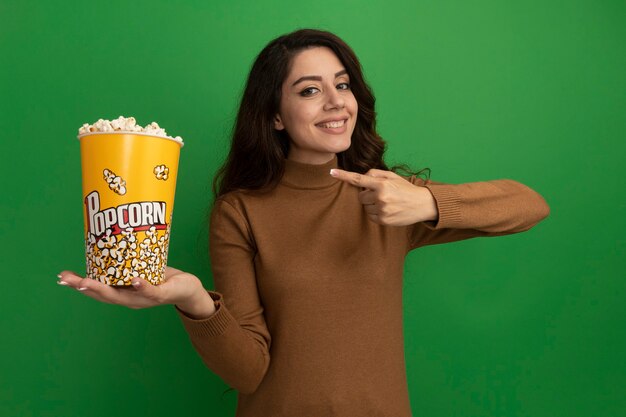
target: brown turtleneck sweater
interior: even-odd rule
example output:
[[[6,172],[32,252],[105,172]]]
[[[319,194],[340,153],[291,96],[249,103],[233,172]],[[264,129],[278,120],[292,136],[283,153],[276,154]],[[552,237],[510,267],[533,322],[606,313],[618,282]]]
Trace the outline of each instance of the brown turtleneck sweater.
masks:
[[[423,222],[408,226],[383,226],[370,221],[358,199],[358,188],[329,176],[329,169],[337,167],[337,157],[323,165],[310,165],[287,160],[285,173],[280,184],[269,194],[231,192],[216,200],[210,222],[210,253],[215,291],[208,291],[216,303],[217,312],[207,319],[194,320],[177,310],[193,345],[207,367],[238,391],[237,417],[335,417],[374,416],[411,417],[405,366],[402,307],[402,285],[404,261],[407,252],[418,247],[484,236],[500,236],[528,230],[549,214],[549,207],[540,195],[521,183],[507,179],[454,185],[408,178],[415,185],[428,187],[436,200],[439,216],[437,222]]]

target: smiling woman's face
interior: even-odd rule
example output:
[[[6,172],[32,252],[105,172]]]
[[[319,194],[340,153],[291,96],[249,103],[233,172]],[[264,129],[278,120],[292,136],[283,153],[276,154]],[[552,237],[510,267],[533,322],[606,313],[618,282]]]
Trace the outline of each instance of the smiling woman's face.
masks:
[[[279,112],[275,118],[274,125],[277,130],[286,130],[290,141],[290,149],[287,159],[310,164],[323,164],[333,158],[335,154],[346,150],[350,147],[351,137],[355,127],[358,110],[358,105],[350,87],[350,80],[344,66],[331,49],[324,47],[315,47],[299,52],[293,59],[290,72],[282,86],[282,95]]]

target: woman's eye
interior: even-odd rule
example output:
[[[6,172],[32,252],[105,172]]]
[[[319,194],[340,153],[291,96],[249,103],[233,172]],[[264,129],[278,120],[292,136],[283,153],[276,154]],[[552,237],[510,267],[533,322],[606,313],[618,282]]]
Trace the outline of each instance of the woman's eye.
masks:
[[[300,94],[302,96],[308,96],[312,95],[315,91],[320,91],[315,87],[310,87],[301,91]],[[349,90],[350,88],[350,84],[348,83],[341,83],[337,85],[337,88],[341,90]]]
[[[310,87],[301,91],[300,94],[302,96],[308,96],[312,94],[312,90],[316,90],[318,89],[314,87]]]

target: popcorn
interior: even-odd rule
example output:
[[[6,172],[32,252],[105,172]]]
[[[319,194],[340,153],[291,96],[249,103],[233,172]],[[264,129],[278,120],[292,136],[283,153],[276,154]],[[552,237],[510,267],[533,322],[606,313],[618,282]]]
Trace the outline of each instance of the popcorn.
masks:
[[[120,195],[124,195],[126,192],[126,181],[121,178],[122,177],[117,176],[111,171],[107,169],[103,169],[103,175],[111,190]]]
[[[108,285],[119,286],[129,286],[134,277],[145,279],[154,285],[158,285],[160,278],[164,274],[167,263],[167,257],[170,235],[171,217],[164,234],[157,239],[157,229],[153,226],[144,231],[137,231],[132,228],[127,228],[114,236],[109,229],[99,240],[91,233],[86,241],[87,274],[89,278],[97,280]],[[145,236],[142,240],[140,234]]]
[[[157,179],[166,181],[168,179],[169,173],[169,169],[167,166],[163,165],[159,165],[155,167],[153,171]]]
[[[160,128],[158,124],[156,122],[152,122],[144,128],[144,132],[146,133],[150,133],[159,136],[165,136],[166,134],[164,129]]]
[[[167,135],[166,131],[155,122],[150,123],[144,127],[136,124],[136,119],[133,117],[125,118],[124,116],[120,116],[112,121],[100,119],[92,125],[86,123],[81,126],[78,131],[79,135],[84,135],[95,132],[104,133],[116,132],[117,133],[141,133],[173,139],[181,143],[184,142],[180,136],[172,137]]]
[[[79,127],[79,135],[90,133],[93,130],[89,130],[92,128],[91,127],[88,123],[84,123],[80,129]]]

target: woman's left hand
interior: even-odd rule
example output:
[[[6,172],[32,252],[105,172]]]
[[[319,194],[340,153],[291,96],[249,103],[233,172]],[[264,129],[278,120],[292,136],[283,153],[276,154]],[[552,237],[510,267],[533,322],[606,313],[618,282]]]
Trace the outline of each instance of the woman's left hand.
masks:
[[[371,169],[365,174],[357,173],[334,168],[331,173],[334,177],[362,189],[359,194],[359,200],[370,219],[374,222],[382,225],[403,226],[425,221],[436,221],[438,217],[437,203],[428,188],[414,185],[406,179],[390,171]]]

